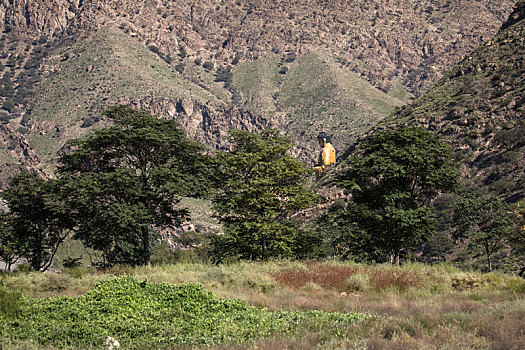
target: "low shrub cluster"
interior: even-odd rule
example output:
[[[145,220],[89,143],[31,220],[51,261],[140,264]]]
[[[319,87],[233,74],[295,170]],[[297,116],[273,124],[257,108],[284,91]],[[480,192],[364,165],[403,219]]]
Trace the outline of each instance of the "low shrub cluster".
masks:
[[[96,288],[79,298],[64,297],[35,299],[27,298],[17,313],[9,315],[2,313],[0,319],[4,325],[2,331],[0,344],[33,343],[56,347],[101,348],[108,337],[114,338],[125,348],[160,348],[178,345],[199,345],[223,343],[241,343],[278,333],[285,334],[293,331],[300,323],[307,322],[329,325],[333,327],[348,325],[369,316],[363,314],[351,313],[328,313],[320,311],[297,312],[293,311],[270,312],[265,309],[249,305],[239,300],[220,299],[196,284],[173,285],[165,283],[150,283],[130,277],[118,277],[97,284]]]

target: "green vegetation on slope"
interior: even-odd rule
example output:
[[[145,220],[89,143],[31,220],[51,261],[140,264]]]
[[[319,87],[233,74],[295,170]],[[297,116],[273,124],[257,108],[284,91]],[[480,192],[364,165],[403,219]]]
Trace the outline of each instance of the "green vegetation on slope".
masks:
[[[276,125],[280,125],[287,133],[312,148],[316,148],[315,137],[323,127],[335,136],[334,141],[337,148],[341,149],[346,146],[356,137],[393,112],[395,106],[400,106],[406,97],[401,91],[397,91],[394,97],[385,94],[357,75],[340,66],[326,53],[309,52],[304,54],[273,55],[239,63],[234,69],[233,85],[241,94],[245,108],[270,118]]]
[[[279,89],[282,78],[279,72],[282,61],[282,57],[277,55],[262,58],[252,61],[245,61],[238,64],[233,71],[234,75],[233,83],[236,89],[240,91],[244,101],[244,108],[251,111],[262,114],[266,116],[270,116],[277,111],[276,102],[274,96]]]
[[[255,338],[267,337],[276,332],[290,332],[303,320],[323,322],[327,325],[348,325],[367,316],[354,313],[334,314],[313,311],[305,312],[283,312],[271,313],[263,309],[248,305],[240,300],[230,300],[218,298],[198,285],[186,284],[176,286],[164,283],[153,284],[128,277],[122,277],[99,283],[95,289],[78,298],[65,297],[41,299],[24,299],[16,316],[2,314],[0,318],[5,325],[2,331],[2,339],[32,340],[39,344],[51,345],[59,347],[99,348],[108,336],[117,339],[121,345],[127,348],[157,348],[184,344],[193,345],[246,342]]]
[[[99,112],[113,101],[147,96],[155,98],[172,97],[188,97],[218,105],[224,104],[209,92],[185,79],[173,68],[150,50],[121,31],[116,25],[110,24],[101,29],[91,37],[75,46],[72,51],[49,63],[54,65],[55,72],[50,74],[39,86],[33,106],[32,118],[35,123],[28,138],[44,163],[51,158],[67,138],[78,137],[81,132],[82,119]]]
[[[353,139],[367,130],[392,112],[395,106],[401,105],[400,101],[381,92],[356,74],[345,70],[328,58],[315,53],[308,53],[297,58],[290,66],[283,83],[279,97],[279,101],[287,111],[288,133],[293,134],[305,133],[313,141],[318,132],[324,128],[334,135],[334,142],[336,146],[348,145]]]
[[[469,183],[477,187],[484,187],[501,196],[517,201],[525,196],[525,177],[523,170],[525,163],[525,96],[525,52],[523,42],[525,38],[525,12],[523,2],[519,2],[513,15],[514,20],[492,39],[486,42],[445,75],[439,82],[411,104],[403,107],[390,117],[383,121],[384,125],[404,124],[424,126],[447,139],[456,149],[457,156],[468,168],[465,173]]]

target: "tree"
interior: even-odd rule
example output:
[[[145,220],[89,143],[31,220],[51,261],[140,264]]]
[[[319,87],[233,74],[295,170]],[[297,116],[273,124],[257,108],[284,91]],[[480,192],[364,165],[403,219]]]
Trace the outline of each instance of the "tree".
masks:
[[[13,219],[12,215],[8,213],[0,213],[0,260],[4,262],[4,272],[11,270],[12,265],[21,257],[22,253],[20,243],[17,238],[14,230],[12,221]]]
[[[433,210],[430,205],[431,200],[444,191],[453,191],[457,187],[459,175],[453,160],[453,151],[449,146],[440,141],[438,137],[420,128],[402,126],[397,129],[381,131],[371,135],[363,141],[358,152],[348,162],[348,167],[339,178],[339,184],[352,191],[352,200],[358,207],[357,223],[367,231],[371,238],[370,245],[390,255],[390,261],[399,264],[400,254],[415,246],[425,237],[434,231],[432,223]]]
[[[460,239],[467,240],[470,247],[476,249],[481,248],[485,255],[487,260],[487,267],[489,271],[493,271],[493,264],[491,258],[496,251],[502,249],[515,230],[515,217],[508,204],[497,198],[489,195],[469,195],[458,200],[455,207],[454,216],[456,225],[455,238]]]
[[[20,174],[12,179],[7,189],[2,193],[2,197],[6,202],[10,211],[13,233],[12,242],[19,250],[21,255],[26,258],[33,270],[45,271],[51,266],[53,259],[59,246],[71,231],[74,225],[72,218],[69,214],[69,209],[61,197],[60,190],[63,186],[62,182],[57,180],[44,180],[33,174]]]
[[[259,134],[242,131],[231,131],[232,150],[228,152],[219,152],[216,159],[216,174],[220,189],[213,199],[213,205],[219,219],[224,224],[225,234],[214,237],[213,252],[216,262],[231,257],[253,260],[264,260],[272,257],[292,255],[294,245],[299,229],[298,224],[288,218],[291,213],[309,206],[315,202],[316,196],[305,186],[312,170],[287,153],[292,145],[291,140],[281,136],[274,130],[268,130]]]
[[[513,233],[510,239],[512,250],[517,259],[521,260],[521,264],[519,274],[521,277],[525,277],[525,264],[523,264],[525,256],[525,200],[516,204],[512,211],[516,224],[516,229]]]
[[[150,264],[150,247],[157,228],[173,226],[189,218],[187,209],[178,207],[181,195],[202,195],[207,191],[206,172],[207,157],[203,154],[203,146],[188,139],[175,121],[158,119],[144,111],[137,111],[127,106],[115,106],[104,113],[115,125],[97,130],[90,136],[69,142],[73,150],[60,158],[61,166],[59,170],[63,179],[68,179],[64,191],[78,224],[76,236],[89,247],[103,251],[107,264],[123,263],[128,264]]]
[[[314,220],[311,221],[307,227],[310,228],[304,234],[298,237],[298,243],[296,246],[297,256],[301,258],[310,258],[322,259],[329,258],[341,260],[351,259],[355,261],[372,261],[377,260],[377,252],[373,247],[369,246],[370,238],[368,234],[356,221],[359,215],[358,208],[354,203],[346,203],[340,200],[336,200],[332,205]]]

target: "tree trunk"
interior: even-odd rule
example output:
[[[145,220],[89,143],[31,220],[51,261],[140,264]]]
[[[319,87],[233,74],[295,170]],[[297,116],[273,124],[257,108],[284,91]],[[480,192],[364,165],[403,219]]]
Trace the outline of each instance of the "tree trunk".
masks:
[[[141,228],[142,232],[143,248],[143,261],[144,265],[150,265],[150,256],[151,258],[149,239],[149,229],[147,225],[146,225]]]
[[[485,248],[487,257],[487,260],[489,272],[492,272],[492,266],[490,258],[490,250],[488,244],[485,244]]]
[[[400,265],[400,252],[401,251],[397,250],[395,252],[395,265],[398,266]]]
[[[265,261],[266,246],[266,242],[264,238],[263,237],[261,244],[261,260],[264,261]]]

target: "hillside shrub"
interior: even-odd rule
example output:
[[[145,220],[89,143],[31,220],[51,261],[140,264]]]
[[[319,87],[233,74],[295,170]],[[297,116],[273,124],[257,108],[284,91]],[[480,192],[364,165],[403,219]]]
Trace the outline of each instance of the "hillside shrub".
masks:
[[[184,68],[185,68],[183,63],[180,63],[175,66],[175,70],[180,74],[182,74],[184,72]]]
[[[208,70],[212,70],[214,67],[213,63],[210,61],[206,61],[205,63],[204,61],[203,68],[204,68]]]
[[[346,288],[345,288],[347,292],[364,291],[370,288],[370,276],[364,273],[358,273],[353,275],[352,275],[345,280]]]
[[[94,272],[94,268],[87,267],[83,266],[76,266],[74,267],[64,268],[63,271],[66,274],[76,279],[82,278],[82,277],[90,274]]]
[[[10,122],[8,121],[12,118],[10,116],[7,112],[3,111],[0,110],[0,121],[1,123],[5,123]]]
[[[287,54],[285,58],[285,62],[290,63],[294,62],[296,58],[296,55],[294,53],[290,53],[288,54]]]
[[[23,300],[23,296],[21,292],[17,291],[10,290],[9,288],[5,287],[0,283],[0,319],[5,318],[10,318],[16,316],[20,311]]]
[[[14,112],[15,108],[15,105],[13,101],[9,99],[4,101],[2,108],[3,109],[10,113]]]

